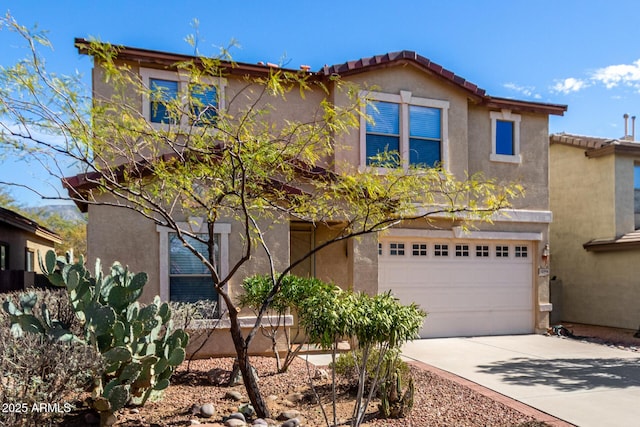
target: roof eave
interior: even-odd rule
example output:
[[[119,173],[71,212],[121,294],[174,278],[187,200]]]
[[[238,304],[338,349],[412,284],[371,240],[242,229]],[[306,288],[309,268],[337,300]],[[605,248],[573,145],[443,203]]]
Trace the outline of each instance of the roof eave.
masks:
[[[197,63],[202,61],[201,57],[191,55],[172,53],[147,49],[118,45],[114,45],[117,50],[117,59],[125,61],[130,61],[152,67],[172,68],[181,62],[194,61]],[[283,68],[271,65],[252,64],[220,60],[220,67],[224,68],[228,73],[234,75],[265,76],[276,70],[292,73],[302,73],[314,76],[316,73],[308,71]],[[92,56],[90,45],[95,42],[81,38],[75,38],[75,45],[80,54]]]
[[[568,107],[567,105],[560,104],[542,103],[505,98],[485,96],[483,104],[488,108],[507,109],[521,112],[538,113],[561,116],[567,111]]]
[[[620,241],[616,240],[600,241],[593,241],[593,240],[583,244],[584,249],[589,252],[610,252],[614,251],[635,250],[640,249],[640,241]]]

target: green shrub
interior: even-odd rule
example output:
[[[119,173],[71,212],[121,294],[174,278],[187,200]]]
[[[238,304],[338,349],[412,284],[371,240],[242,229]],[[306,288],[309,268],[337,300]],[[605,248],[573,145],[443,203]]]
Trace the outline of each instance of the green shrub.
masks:
[[[10,300],[17,304],[20,300],[21,296],[28,294],[34,294],[37,301],[41,304],[43,303],[48,308],[51,318],[58,320],[64,328],[68,330],[76,336],[82,336],[82,323],[76,315],[69,299],[68,293],[66,289],[41,289],[31,288],[26,291],[18,291],[2,294],[3,300]],[[11,327],[11,322],[10,315],[4,310],[0,310],[0,326],[5,327]],[[36,310],[32,313],[40,322],[44,321],[41,310]]]
[[[81,393],[90,389],[93,385],[94,378],[101,376],[104,366],[102,357],[92,347],[76,342],[50,341],[45,335],[27,334],[21,337],[14,337],[8,327],[0,327],[0,371],[3,375],[0,379],[0,403],[8,405],[0,415],[0,425],[15,426],[41,426],[52,425],[74,408],[74,404],[80,397]],[[44,410],[40,405],[50,405]]]
[[[340,354],[336,359],[334,368],[336,373],[355,386],[358,382],[358,367],[362,365],[362,349]],[[401,375],[403,379],[408,379],[410,375],[409,365],[397,356],[397,352],[390,350],[385,352],[384,359],[381,366],[379,376],[380,382],[384,381],[397,370]],[[367,374],[366,389],[368,390],[374,379],[380,357],[380,353],[378,349],[373,349],[367,361]]]

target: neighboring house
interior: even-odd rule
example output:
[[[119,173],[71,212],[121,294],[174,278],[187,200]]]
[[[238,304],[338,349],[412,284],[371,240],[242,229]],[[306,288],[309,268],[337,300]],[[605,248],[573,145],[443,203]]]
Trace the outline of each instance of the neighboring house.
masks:
[[[459,178],[481,171],[502,181],[519,181],[526,189],[526,196],[515,201],[515,209],[495,216],[494,224],[478,223],[469,233],[442,217],[431,224],[424,221],[404,224],[380,236],[373,235],[336,244],[321,251],[296,269],[296,274],[309,275],[367,292],[380,292],[390,289],[405,303],[416,301],[429,313],[420,336],[431,337],[532,333],[546,331],[550,309],[548,271],[545,257],[550,219],[548,186],[548,116],[564,114],[567,106],[490,97],[482,89],[414,52],[402,51],[321,68],[314,76],[328,81],[333,74],[364,87],[376,87],[375,92],[366,92],[378,108],[367,111],[377,120],[375,125],[361,121],[359,130],[340,137],[332,164],[355,171],[368,165],[370,157],[386,146],[397,149],[408,162],[416,164],[440,164]],[[170,263],[179,263],[180,245],[172,240],[171,234],[132,212],[111,207],[89,205],[81,208],[88,211],[88,249],[90,261],[100,256],[105,264],[117,259],[130,265],[133,270],[149,272],[150,282],[144,297],[159,293],[162,298],[195,298],[200,295],[182,295],[179,283],[172,278]],[[191,57],[121,46],[117,56],[150,85],[166,85],[169,91],[177,90],[180,83],[172,64]],[[331,234],[329,227],[293,222],[270,229],[266,238],[276,243],[276,257],[284,265]],[[244,83],[244,76],[266,76],[270,70],[268,66],[237,63],[224,78],[213,81],[215,92],[210,98],[217,108],[223,108]],[[215,228],[222,268],[239,255],[242,243],[234,233],[234,221],[221,221]],[[285,117],[301,119],[314,113],[325,94],[316,93],[279,106],[277,111]],[[110,90],[101,79],[100,64],[94,63],[94,97]],[[141,100],[140,110],[152,122],[161,120],[151,102]],[[265,263],[257,257],[241,273],[247,275],[264,271]],[[79,175],[68,182],[76,190],[83,191],[83,181]],[[328,95],[335,104],[347,102],[341,95],[332,92]],[[87,41],[78,39],[80,53],[86,53]],[[233,294],[242,278],[238,276],[230,285]]]
[[[18,290],[35,284],[35,273],[41,273],[38,261],[38,254],[44,255],[48,250],[53,249],[56,243],[61,243],[61,239],[56,233],[13,211],[0,207],[0,291]]]
[[[640,144],[628,136],[620,139],[608,139],[559,133],[550,136],[550,176],[551,208],[555,217],[551,226],[551,273],[562,285],[563,314],[561,320],[590,324],[635,329],[640,325],[640,228]]]

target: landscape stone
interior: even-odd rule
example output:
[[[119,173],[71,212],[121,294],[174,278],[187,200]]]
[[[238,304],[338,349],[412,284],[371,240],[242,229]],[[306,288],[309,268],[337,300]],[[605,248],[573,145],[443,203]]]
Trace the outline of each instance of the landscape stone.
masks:
[[[199,420],[195,419],[191,419],[190,421],[190,425],[199,425],[201,424]]]
[[[231,414],[230,414],[228,418],[231,419],[236,419],[246,422],[246,419],[244,415],[240,412],[235,412]]]
[[[329,378],[329,374],[326,370],[322,369],[316,369],[313,379],[320,380],[326,380]]]
[[[227,427],[244,427],[246,426],[246,422],[239,419],[234,418],[230,418],[224,422],[224,425]]]
[[[252,426],[268,426],[268,425],[267,421],[261,418],[257,418],[257,419],[253,421]]]
[[[215,407],[212,403],[206,403],[200,407],[200,413],[203,417],[208,418],[210,418],[214,416],[216,412]]]
[[[300,422],[298,418],[294,418],[290,419],[281,424],[281,427],[298,427],[300,426]]]
[[[243,396],[241,392],[234,390],[230,390],[225,393],[225,398],[228,399],[236,401],[241,401],[243,398]]]
[[[300,393],[292,393],[286,397],[286,400],[288,400],[291,402],[299,402],[304,399],[304,394]]]
[[[245,419],[248,418],[255,416],[256,412],[252,405],[247,403],[242,405],[238,408],[238,411],[242,413],[245,417]]]
[[[278,417],[279,420],[289,420],[298,417],[300,414],[300,412],[296,410],[286,410],[288,411],[283,411]]]

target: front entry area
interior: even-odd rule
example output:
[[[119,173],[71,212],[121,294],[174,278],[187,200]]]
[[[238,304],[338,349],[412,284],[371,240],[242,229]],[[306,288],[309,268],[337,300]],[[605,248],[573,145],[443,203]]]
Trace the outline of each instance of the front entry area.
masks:
[[[434,337],[453,337],[534,333],[533,294],[533,267],[534,241],[471,240],[444,238],[417,238],[388,236],[380,239],[378,251],[378,275],[380,293],[389,290],[405,304],[414,302],[420,305],[428,314],[420,334],[421,338]]]

